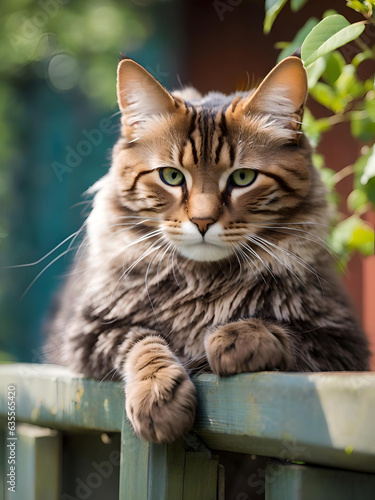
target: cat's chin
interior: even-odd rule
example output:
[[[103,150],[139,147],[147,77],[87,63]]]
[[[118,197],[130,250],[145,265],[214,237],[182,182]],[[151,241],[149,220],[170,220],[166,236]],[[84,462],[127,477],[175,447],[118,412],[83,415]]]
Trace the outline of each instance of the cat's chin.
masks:
[[[182,245],[178,247],[179,253],[186,258],[199,262],[212,262],[221,260],[230,257],[233,253],[232,248],[212,244],[204,242],[206,243],[191,244],[189,245]]]

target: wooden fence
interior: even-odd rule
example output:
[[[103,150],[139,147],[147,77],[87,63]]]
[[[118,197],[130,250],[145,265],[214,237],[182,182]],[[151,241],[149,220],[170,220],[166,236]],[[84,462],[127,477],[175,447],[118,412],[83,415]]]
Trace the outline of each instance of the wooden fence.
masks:
[[[147,500],[224,500],[225,469],[220,464],[220,450],[271,457],[264,469],[266,500],[375,500],[375,373],[344,373],[300,374],[268,373],[247,374],[220,379],[213,375],[201,375],[195,379],[198,396],[198,409],[194,432],[187,439],[168,445],[151,444],[137,438],[125,416],[122,383],[90,380],[57,366],[17,364],[0,366],[0,406],[1,440],[0,469],[1,473],[0,498],[7,500]],[[235,500],[251,500],[246,492],[236,496]],[[16,416],[15,435],[13,416],[13,410]],[[14,480],[16,492],[11,492]]]

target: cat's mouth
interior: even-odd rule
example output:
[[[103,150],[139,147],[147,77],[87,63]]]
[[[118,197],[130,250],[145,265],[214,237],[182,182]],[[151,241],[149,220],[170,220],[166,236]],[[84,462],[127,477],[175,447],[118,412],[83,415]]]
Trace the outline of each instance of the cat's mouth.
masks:
[[[178,250],[181,255],[189,259],[201,262],[207,262],[218,261],[227,258],[233,254],[233,251],[230,247],[208,242],[203,239],[200,243],[196,243],[188,244],[178,245]]]

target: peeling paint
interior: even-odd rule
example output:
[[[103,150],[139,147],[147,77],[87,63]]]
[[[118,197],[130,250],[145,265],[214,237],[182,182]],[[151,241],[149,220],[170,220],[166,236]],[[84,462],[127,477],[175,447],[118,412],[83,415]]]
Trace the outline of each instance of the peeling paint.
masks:
[[[81,388],[77,390],[75,399],[74,403],[75,405],[75,409],[78,410],[80,409],[81,405],[81,400],[84,393],[84,389],[82,386]]]
[[[38,420],[40,415],[41,405],[42,407],[43,399],[41,398],[39,398],[36,403],[31,413],[31,420]]]

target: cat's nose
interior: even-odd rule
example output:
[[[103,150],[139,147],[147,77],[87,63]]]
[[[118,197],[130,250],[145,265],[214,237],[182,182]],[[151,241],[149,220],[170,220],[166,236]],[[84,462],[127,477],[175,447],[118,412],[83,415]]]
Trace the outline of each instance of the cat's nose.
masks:
[[[197,226],[199,231],[202,235],[203,236],[207,231],[210,225],[211,225],[216,221],[212,218],[205,218],[195,217],[190,219],[192,223],[193,223]]]

